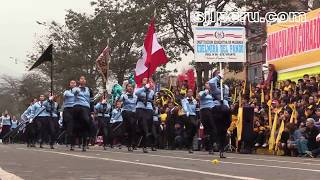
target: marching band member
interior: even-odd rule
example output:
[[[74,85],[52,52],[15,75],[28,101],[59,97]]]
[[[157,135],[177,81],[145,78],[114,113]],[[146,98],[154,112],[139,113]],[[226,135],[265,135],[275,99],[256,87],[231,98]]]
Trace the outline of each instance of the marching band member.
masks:
[[[99,131],[101,131],[103,136],[103,145],[105,151],[106,149],[107,143],[108,139],[107,139],[110,133],[108,130],[108,125],[110,122],[110,116],[112,107],[111,106],[107,101],[108,100],[104,97],[103,96],[100,102],[96,104],[95,108],[95,112],[97,116],[98,126]]]
[[[34,104],[31,109],[31,116],[30,123],[32,123],[34,122],[36,127],[37,139],[38,139],[40,144],[40,148],[43,148],[43,142],[45,135],[45,126],[47,122],[46,122],[50,116],[50,115],[47,110],[46,112],[45,101],[46,103],[45,96],[40,94],[39,101]]]
[[[118,133],[117,133],[121,127],[123,121],[122,114],[122,107],[121,109],[122,104],[121,101],[117,101],[114,103],[116,103],[115,107],[112,111],[111,114],[111,118],[109,126],[109,139],[111,147],[113,148],[113,145],[115,137],[118,137],[117,140],[120,141],[120,147],[121,149],[122,139],[122,134]]]
[[[208,82],[206,82],[205,85],[205,90],[200,92],[199,94],[200,100],[200,118],[203,125],[204,126],[205,134],[209,136],[209,144],[208,146],[209,154],[214,154],[213,148],[213,144],[216,142],[217,130],[215,122],[213,118],[212,109],[215,106],[212,95],[210,93],[210,87]]]
[[[186,129],[187,137],[186,141],[188,150],[189,153],[193,153],[193,139],[196,134],[198,124],[196,116],[196,110],[197,102],[195,98],[193,96],[193,90],[191,89],[189,89],[187,93],[187,97],[182,100],[182,106],[185,113],[185,125]]]
[[[212,115],[217,127],[217,135],[219,146],[220,158],[225,158],[224,153],[224,148],[226,139],[227,131],[228,128],[231,122],[231,115],[227,99],[229,98],[229,88],[225,85],[223,85],[223,93],[224,97],[225,98],[221,99],[221,94],[220,81],[222,81],[223,76],[223,72],[218,73],[215,77],[214,77],[210,80],[209,81],[210,91],[212,95],[214,102],[214,106],[212,109]]]
[[[126,92],[121,95],[119,99],[123,104],[123,109],[122,114],[125,132],[128,134],[128,151],[133,151],[134,147],[133,141],[136,139],[136,126],[137,122],[136,115],[136,111],[137,97],[133,92],[133,88],[132,84],[127,84],[126,87]]]
[[[45,106],[47,113],[48,111],[49,116],[45,122],[42,123],[44,123],[44,127],[42,128],[46,129],[44,131],[47,135],[48,133],[50,148],[53,149],[54,149],[53,145],[56,140],[56,133],[58,129],[58,123],[60,116],[59,110],[59,106],[57,102],[55,102],[54,96],[50,95],[49,100],[44,102],[44,106]],[[45,131],[46,130],[48,131]]]
[[[27,147],[35,147],[36,135],[36,128],[35,123],[30,123],[31,115],[32,106],[39,100],[35,99],[30,103],[30,104],[28,108],[27,108],[21,116],[21,120],[22,119],[24,120],[26,124],[25,131],[25,135],[27,143]]]
[[[63,125],[66,131],[66,133],[68,140],[70,144],[70,151],[74,151],[75,140],[74,123],[75,123],[73,117],[73,108],[75,104],[75,96],[72,91],[72,89],[76,87],[76,82],[75,80],[71,80],[69,83],[69,89],[65,90],[64,94],[63,95],[64,98],[63,103],[63,115],[62,113],[63,119]]]
[[[143,87],[138,89],[137,90],[135,94],[138,98],[137,102],[136,111],[139,127],[142,133],[143,138],[141,142],[142,143],[143,151],[144,153],[148,153],[147,148],[147,142],[151,142],[150,141],[152,134],[153,114],[153,105],[152,105],[154,97],[154,92],[151,88],[147,78],[144,78],[142,82]]]
[[[89,88],[86,85],[86,80],[84,76],[81,76],[79,80],[79,86],[72,89],[72,93],[73,93],[75,97],[75,101],[73,111],[73,117],[78,127],[77,129],[79,133],[81,132],[80,136],[82,141],[80,141],[80,143],[82,142],[82,151],[86,151],[87,145],[87,139],[89,136],[92,129],[93,123],[90,118],[91,112],[93,111],[91,108],[91,99],[92,95]]]

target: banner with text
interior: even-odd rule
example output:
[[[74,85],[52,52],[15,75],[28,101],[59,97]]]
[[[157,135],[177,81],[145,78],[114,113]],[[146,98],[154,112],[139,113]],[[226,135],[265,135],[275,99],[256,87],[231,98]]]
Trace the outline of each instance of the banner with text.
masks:
[[[194,38],[195,60],[197,62],[246,62],[246,54],[245,27],[194,27]]]

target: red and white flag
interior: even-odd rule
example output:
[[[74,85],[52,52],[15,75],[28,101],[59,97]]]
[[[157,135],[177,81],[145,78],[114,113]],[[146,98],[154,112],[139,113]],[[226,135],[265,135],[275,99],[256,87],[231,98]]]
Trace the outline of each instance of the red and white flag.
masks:
[[[138,61],[136,65],[135,74],[135,81],[139,88],[140,87],[142,82],[143,78],[147,78],[152,76],[152,75],[160,65],[166,64],[168,61],[168,59],[166,55],[164,50],[158,42],[156,36],[154,22],[154,18],[152,18],[151,22],[148,29],[144,42],[144,45],[142,51],[142,56]]]

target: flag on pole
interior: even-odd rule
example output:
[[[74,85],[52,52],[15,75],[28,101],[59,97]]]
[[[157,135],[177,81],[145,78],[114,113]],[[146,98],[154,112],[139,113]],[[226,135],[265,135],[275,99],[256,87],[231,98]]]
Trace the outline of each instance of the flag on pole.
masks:
[[[135,72],[135,80],[139,88],[141,86],[142,80],[143,78],[147,78],[151,76],[155,72],[156,68],[168,62],[168,59],[162,46],[158,43],[155,31],[154,21],[154,17],[153,17],[149,25],[148,31],[146,35],[144,40],[144,44],[142,50],[142,56],[137,62]]]
[[[40,57],[32,66],[29,70],[30,71],[35,68],[42,64],[42,63],[50,61],[51,63],[53,60],[52,54],[53,44],[50,44],[48,47]]]
[[[96,60],[96,65],[98,69],[98,70],[102,76],[105,81],[107,81],[108,75],[109,66],[110,54],[110,49],[107,47],[106,47],[99,56]]]
[[[261,90],[261,106],[265,101],[265,97],[263,87]]]
[[[280,142],[282,134],[284,130],[284,120],[282,120],[278,133],[275,144],[276,145],[275,148],[276,152],[278,149],[278,143]]]
[[[250,98],[254,96],[252,89],[252,84],[250,82],[250,86],[249,89],[250,87],[249,94]]]

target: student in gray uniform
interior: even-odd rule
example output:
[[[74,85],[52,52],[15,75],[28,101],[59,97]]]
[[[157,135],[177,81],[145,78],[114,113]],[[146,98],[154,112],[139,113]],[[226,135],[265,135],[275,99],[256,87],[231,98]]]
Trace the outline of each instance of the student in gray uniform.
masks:
[[[110,116],[112,107],[111,106],[107,101],[108,100],[104,97],[102,97],[99,103],[96,104],[94,110],[95,108],[95,112],[98,123],[98,128],[99,134],[102,134],[103,138],[103,145],[105,151],[106,149],[106,148],[108,140],[108,136],[109,132],[108,129],[108,125],[110,122]]]
[[[26,124],[25,130],[24,134],[26,139],[27,145],[27,147],[35,147],[36,137],[36,125],[33,121],[33,123],[30,122],[31,116],[31,112],[32,106],[39,100],[35,99],[30,103],[30,105],[21,116],[21,119],[25,120],[23,121],[27,121]]]
[[[120,144],[120,146],[119,146],[121,149],[122,139],[123,141],[122,125],[123,120],[122,115],[122,107],[121,109],[122,104],[121,101],[116,101],[115,106],[112,111],[111,114],[111,119],[109,125],[109,139],[111,147],[112,149],[113,147],[115,138]]]
[[[73,117],[77,126],[77,131],[79,134],[80,138],[80,142],[82,145],[82,151],[86,151],[87,147],[87,141],[92,131],[93,127],[93,123],[90,117],[94,110],[92,103],[92,98],[93,96],[91,91],[86,85],[86,78],[82,75],[79,80],[79,86],[72,89],[72,93],[74,94],[75,98],[75,103],[73,109]]]
[[[49,139],[50,148],[53,149],[55,148],[53,146],[56,141],[58,129],[59,126],[58,123],[60,116],[59,109],[59,105],[56,101],[55,103],[55,97],[50,95],[49,100],[44,102],[44,105],[49,116],[48,116],[46,121],[43,122],[44,128],[45,133]]]
[[[217,127],[217,136],[219,145],[220,157],[221,158],[226,158],[224,155],[224,149],[226,142],[226,140],[227,130],[231,122],[231,114],[228,102],[229,98],[229,90],[228,86],[224,85],[222,86],[224,98],[222,100],[221,95],[221,85],[220,81],[222,81],[223,76],[223,72],[220,72],[219,74],[214,77],[210,80],[209,81],[210,89],[210,93],[211,93],[214,100],[214,106],[212,109],[212,114]]]
[[[127,146],[128,144],[128,152],[133,151],[134,147],[134,143],[133,143],[136,138],[136,132],[137,124],[136,111],[137,97],[133,92],[133,87],[131,84],[127,84],[126,87],[126,92],[121,95],[119,99],[123,104],[123,108],[122,114],[124,126],[124,130],[127,134],[128,138]]]
[[[196,112],[197,102],[195,98],[193,96],[193,90],[191,89],[189,89],[187,93],[187,97],[185,98],[181,101],[184,112],[185,112],[184,119],[186,130],[187,137],[186,138],[186,142],[188,150],[189,153],[193,153],[193,139],[196,134],[198,125],[198,122],[196,116]]]
[[[40,94],[39,101],[32,105],[31,112],[30,123],[35,123],[37,132],[37,139],[38,139],[40,144],[40,148],[43,148],[43,144],[45,136],[45,127],[47,123],[46,121],[47,121],[50,116],[50,115],[46,109],[45,102],[46,104],[45,96]]]
[[[63,103],[63,126],[66,131],[66,133],[68,140],[70,144],[70,151],[74,151],[75,139],[75,129],[74,127],[75,123],[73,117],[73,110],[75,103],[75,97],[73,93],[72,94],[72,89],[76,87],[76,82],[75,80],[71,80],[69,83],[69,89],[65,90],[64,94],[63,95],[64,98]]]
[[[142,82],[142,87],[138,89],[137,90],[135,94],[138,98],[137,102],[136,111],[138,122],[139,128],[141,131],[142,135],[141,146],[143,147],[143,151],[144,153],[148,153],[147,148],[147,144],[151,143],[152,134],[153,116],[153,108],[154,92],[151,88],[147,78],[144,78]]]

